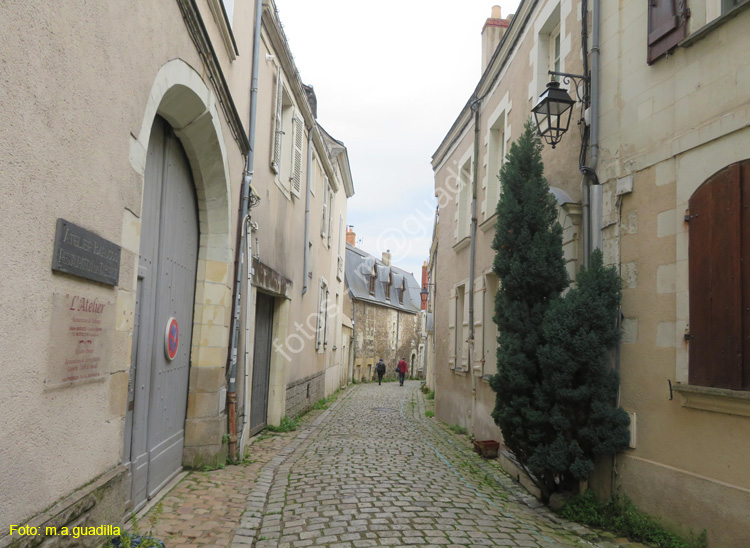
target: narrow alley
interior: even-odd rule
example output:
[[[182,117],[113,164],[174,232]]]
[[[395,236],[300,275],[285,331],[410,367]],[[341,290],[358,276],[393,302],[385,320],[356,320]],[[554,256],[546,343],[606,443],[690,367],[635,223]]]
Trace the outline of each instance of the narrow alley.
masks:
[[[261,440],[250,447],[260,457],[252,487],[247,494],[247,505],[231,542],[231,547],[288,548],[311,546],[354,547],[385,546],[418,546],[603,547],[627,546],[634,548],[642,545],[600,537],[580,525],[564,522],[544,507],[533,508],[533,497],[500,471],[496,464],[484,461],[469,450],[468,444],[433,420],[425,418],[425,400],[416,381],[408,381],[403,389],[395,381],[378,386],[374,383],[356,385],[346,390],[330,408],[302,425],[299,431]],[[194,476],[206,478],[206,473],[194,472],[165,497],[161,521],[168,525],[157,530],[172,546],[228,546],[227,523],[213,522],[204,513],[222,508],[213,495],[202,497]],[[237,498],[228,490],[240,487],[240,482],[222,484],[229,470],[219,470],[212,486],[236,507]],[[201,538],[179,538],[189,528],[194,526]],[[196,526],[193,512],[209,520]],[[192,514],[180,524],[179,513],[187,511]],[[185,493],[191,498],[189,509],[183,507]],[[219,535],[211,535],[211,524],[222,530]]]

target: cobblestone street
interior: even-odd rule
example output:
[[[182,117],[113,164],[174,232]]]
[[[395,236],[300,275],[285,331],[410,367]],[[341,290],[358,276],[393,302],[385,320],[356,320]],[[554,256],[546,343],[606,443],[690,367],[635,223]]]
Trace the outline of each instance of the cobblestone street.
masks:
[[[425,416],[425,401],[419,390],[420,383],[412,381],[402,388],[396,383],[358,385],[346,391],[334,405],[309,423],[276,455],[261,468],[231,546],[282,547],[324,546],[339,547],[400,546],[501,546],[524,547],[642,546],[620,539],[601,537],[578,525],[562,521],[544,508],[532,508],[528,494],[497,468],[478,457],[453,434]]]

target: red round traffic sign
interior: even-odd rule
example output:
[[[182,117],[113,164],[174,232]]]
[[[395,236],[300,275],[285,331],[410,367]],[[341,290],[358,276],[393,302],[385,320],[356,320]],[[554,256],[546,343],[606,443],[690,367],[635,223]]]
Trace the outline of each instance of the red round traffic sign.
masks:
[[[165,335],[165,353],[167,358],[171,361],[176,357],[179,344],[179,328],[177,320],[171,316],[167,323]]]

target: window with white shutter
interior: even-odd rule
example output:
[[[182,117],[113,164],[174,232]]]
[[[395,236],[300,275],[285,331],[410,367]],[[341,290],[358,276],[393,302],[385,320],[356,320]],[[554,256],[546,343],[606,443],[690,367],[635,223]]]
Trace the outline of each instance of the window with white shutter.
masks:
[[[300,116],[295,116],[293,123],[293,130],[294,136],[292,144],[294,148],[292,157],[293,163],[291,174],[291,192],[298,197],[301,195],[301,184],[302,164],[303,154],[304,132],[304,122]]]
[[[485,332],[484,327],[485,315],[484,311],[485,301],[484,296],[485,292],[484,277],[481,276],[475,279],[474,292],[474,343],[473,354],[471,357],[471,367],[474,374],[478,376],[483,376],[484,354],[483,350],[485,342],[484,339]]]
[[[338,238],[338,248],[337,271],[337,278],[340,282],[342,279],[344,265],[343,248],[343,238],[344,224],[343,217],[344,216],[340,215],[339,231]]]
[[[322,211],[321,230],[321,235],[324,239],[327,237],[329,205],[328,201],[329,197],[328,187],[329,187],[328,177],[324,176],[324,182],[322,191],[323,205]]]
[[[323,352],[327,334],[327,307],[328,289],[325,279],[321,278],[320,282],[319,291],[318,314],[316,336],[316,348],[319,352]]]
[[[280,67],[277,72],[274,115],[273,134],[273,146],[271,152],[271,168],[276,174],[280,173],[282,140],[283,132],[282,116],[283,102],[283,77]]]
[[[450,289],[450,294],[448,308],[449,348],[449,366],[451,369],[455,369],[456,365],[457,331],[456,326],[456,312],[457,308],[456,306],[457,290],[455,287]]]
[[[328,202],[329,204],[328,219],[328,223],[327,244],[330,249],[332,239],[332,231],[333,207],[334,195],[333,190],[329,188],[329,198]]]

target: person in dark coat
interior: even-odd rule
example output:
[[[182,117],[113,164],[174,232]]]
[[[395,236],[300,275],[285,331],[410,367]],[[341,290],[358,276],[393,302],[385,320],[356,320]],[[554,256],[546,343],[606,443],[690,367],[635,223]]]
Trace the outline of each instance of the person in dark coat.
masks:
[[[397,367],[397,371],[399,375],[399,380],[400,386],[403,386],[406,374],[408,370],[408,364],[403,357],[399,362]]]
[[[378,378],[378,384],[381,385],[382,381],[382,379],[386,371],[386,366],[382,359],[383,358],[380,358],[376,365],[376,371]]]

